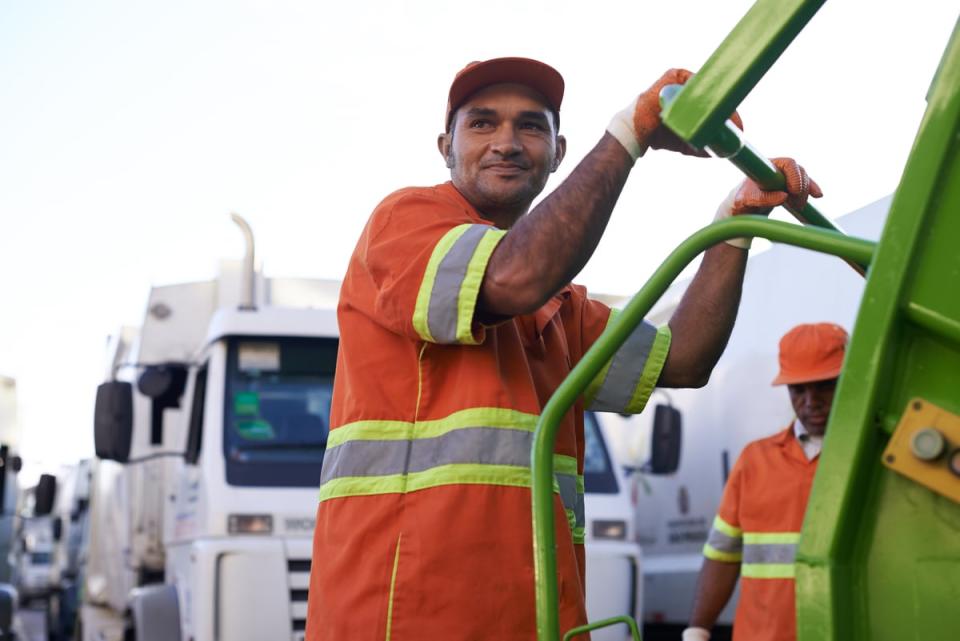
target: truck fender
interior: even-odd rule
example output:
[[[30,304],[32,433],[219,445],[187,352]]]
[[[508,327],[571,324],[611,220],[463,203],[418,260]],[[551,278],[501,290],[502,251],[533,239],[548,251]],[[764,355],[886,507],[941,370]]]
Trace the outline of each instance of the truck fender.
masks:
[[[130,594],[129,609],[135,632],[135,641],[180,641],[182,636],[179,615],[179,607],[176,586],[164,584],[139,587],[132,590]]]

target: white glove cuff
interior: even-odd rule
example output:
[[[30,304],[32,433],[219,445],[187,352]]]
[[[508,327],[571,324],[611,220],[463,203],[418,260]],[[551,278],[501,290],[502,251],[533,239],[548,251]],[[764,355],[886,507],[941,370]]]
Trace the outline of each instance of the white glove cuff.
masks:
[[[737,193],[740,187],[738,186],[732,190],[718,208],[713,222],[724,220],[733,216],[733,209]],[[741,249],[748,250],[751,246],[752,242],[752,238],[734,238],[724,241],[733,246]]]
[[[634,114],[639,97],[638,96],[623,110],[615,115],[610,122],[607,128],[607,132],[617,139],[634,161],[645,153],[645,147],[641,146],[637,138],[633,123]]]
[[[711,635],[709,630],[699,627],[687,627],[682,634],[682,641],[709,641]]]

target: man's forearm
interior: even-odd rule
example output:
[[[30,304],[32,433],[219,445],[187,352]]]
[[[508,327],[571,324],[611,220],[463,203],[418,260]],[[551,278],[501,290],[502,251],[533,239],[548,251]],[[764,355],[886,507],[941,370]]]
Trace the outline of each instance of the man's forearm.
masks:
[[[704,385],[727,344],[733,327],[740,299],[748,252],[721,242],[707,251],[695,276],[669,322],[672,335],[671,347],[658,383],[662,387],[700,387]]]
[[[689,623],[690,627],[699,627],[710,630],[733,594],[740,572],[740,563],[734,563],[717,561],[705,558],[697,583],[692,611]]]
[[[520,218],[499,244],[490,259],[480,293],[480,307],[488,314],[506,316],[528,313],[537,309],[577,274],[587,262],[597,246],[634,162],[621,144],[609,134],[605,134],[561,185],[528,214]]]

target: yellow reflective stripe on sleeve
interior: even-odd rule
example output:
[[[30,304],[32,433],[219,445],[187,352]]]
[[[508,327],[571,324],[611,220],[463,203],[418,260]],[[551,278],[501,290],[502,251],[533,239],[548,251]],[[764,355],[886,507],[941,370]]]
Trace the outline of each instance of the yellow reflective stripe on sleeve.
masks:
[[[741,577],[745,578],[760,579],[791,579],[795,578],[795,564],[774,564],[762,563],[758,564],[744,563],[741,567]]]
[[[473,324],[474,314],[480,288],[489,258],[497,245],[507,232],[503,230],[489,229],[480,241],[470,261],[460,289],[458,300],[458,316],[456,334],[457,343],[471,345],[479,344],[473,334]]]
[[[705,544],[703,550],[703,554],[706,558],[717,561],[726,562],[740,562],[742,558],[742,552],[726,552],[718,550],[709,544]]]
[[[794,544],[799,542],[800,538],[800,532],[794,532],[766,533],[746,532],[743,535],[744,543],[748,545],[755,544]]]
[[[531,432],[535,430],[538,416],[504,408],[471,408],[456,412],[442,419],[413,422],[377,420],[352,422],[331,430],[328,438],[327,449],[333,448],[347,441],[360,440],[403,440],[433,438],[461,428],[479,426],[495,428],[517,429]]]
[[[429,260],[417,297],[413,319],[414,329],[423,340],[430,342],[435,342],[428,325],[428,315],[430,300],[440,263],[455,243],[471,226],[470,224],[462,224],[448,231],[436,244]]]
[[[613,357],[611,357],[593,380],[589,384],[583,394],[584,402],[584,406],[589,408],[596,396],[606,378],[613,361]],[[611,309],[607,321],[604,331],[610,326],[610,324],[619,312],[617,309]]]
[[[713,526],[714,528],[730,537],[736,538],[742,536],[742,531],[741,529],[730,524],[725,521],[718,515],[714,518]]]
[[[638,384],[626,409],[626,413],[636,414],[641,412],[645,406],[659,378],[668,354],[672,335],[668,325],[657,328],[657,334],[646,361]]]
[[[585,543],[585,527],[582,526],[574,528],[573,533],[573,543],[581,545]]]
[[[530,468],[515,466],[476,464],[453,464],[435,467],[421,472],[415,472],[385,476],[357,477],[343,477],[329,480],[320,487],[320,501],[349,496],[370,495],[392,493],[405,493],[447,485],[477,484],[501,486],[531,487]],[[554,481],[553,492],[559,492],[559,486]]]
[[[565,512],[570,530],[573,532],[576,528],[576,512],[572,509],[565,509]]]
[[[558,454],[554,454],[554,472],[558,474],[577,475],[577,461],[574,457]]]

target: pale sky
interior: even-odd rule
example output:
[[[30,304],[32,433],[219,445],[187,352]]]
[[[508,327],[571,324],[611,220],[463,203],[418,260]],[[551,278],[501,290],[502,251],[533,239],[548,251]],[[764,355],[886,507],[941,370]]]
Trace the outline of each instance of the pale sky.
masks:
[[[468,61],[508,55],[534,56],[558,68],[567,81],[561,128],[569,140],[568,158],[547,189],[557,185],[601,135],[610,117],[672,65],[696,70],[752,3],[738,0],[606,1],[369,2],[333,3],[280,1],[54,2],[5,0],[0,9],[0,373],[18,379],[24,458],[37,469],[91,455],[94,387],[103,379],[105,338],[124,324],[140,324],[149,286],[213,278],[218,260],[242,255],[242,238],[227,218],[235,210],[251,221],[267,276],[340,278],[361,228],[374,205],[397,187],[443,182],[448,176],[435,147],[450,79]],[[957,17],[955,2],[835,0],[827,4],[740,108],[748,139],[765,154],[796,156],[826,192],[820,208],[831,219],[894,191],[923,111],[926,91]],[[632,294],[676,243],[706,223],[740,175],[723,161],[680,158],[659,151],[639,160],[597,253],[577,281],[599,292]]]

